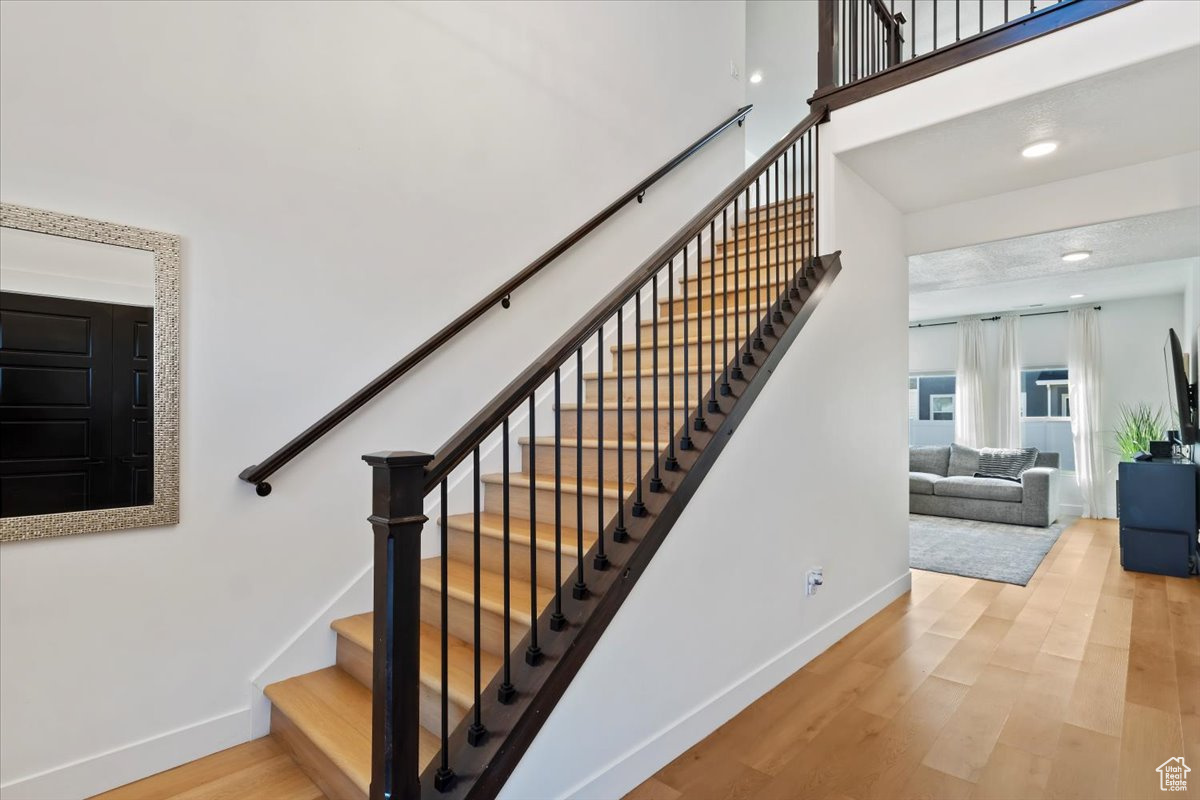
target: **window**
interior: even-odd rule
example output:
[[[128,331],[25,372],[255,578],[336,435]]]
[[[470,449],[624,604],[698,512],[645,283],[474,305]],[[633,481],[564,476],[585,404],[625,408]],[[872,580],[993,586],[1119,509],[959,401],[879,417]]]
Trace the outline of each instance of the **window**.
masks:
[[[955,375],[923,375],[909,377],[909,420],[942,421],[953,421],[955,390]]]
[[[1021,374],[1022,416],[1029,418],[1066,419],[1070,417],[1068,379],[1068,370],[1063,368],[1024,370]]]
[[[950,394],[936,394],[929,397],[929,418],[933,420],[954,420],[954,395]]]

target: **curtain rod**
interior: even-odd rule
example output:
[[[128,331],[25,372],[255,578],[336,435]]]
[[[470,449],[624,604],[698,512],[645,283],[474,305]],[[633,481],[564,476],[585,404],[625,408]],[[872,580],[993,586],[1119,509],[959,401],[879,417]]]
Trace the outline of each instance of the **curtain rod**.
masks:
[[[1067,313],[1072,309],[1062,309],[1064,310],[1026,313],[1018,315],[1020,317],[1032,317],[1050,315],[1063,314]],[[909,326],[909,329],[950,325],[955,325],[959,321],[946,321],[948,322],[928,323],[919,323]],[[980,321],[997,321],[1003,318],[999,315],[981,318]],[[1093,310],[1100,311],[1102,306],[1093,306]]]

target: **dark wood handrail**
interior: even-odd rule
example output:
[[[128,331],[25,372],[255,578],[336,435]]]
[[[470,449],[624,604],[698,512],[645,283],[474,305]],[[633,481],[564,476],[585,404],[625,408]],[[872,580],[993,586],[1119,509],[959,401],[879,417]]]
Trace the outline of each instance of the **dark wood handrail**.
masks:
[[[455,434],[438,450],[426,469],[425,492],[434,491],[442,480],[485,439],[562,364],[643,286],[656,275],[670,257],[689,245],[694,238],[706,230],[710,222],[808,130],[828,118],[828,107],[821,106],[814,109],[795,127],[757,161],[740,175],[552,345]]]
[[[754,105],[748,103],[603,209],[511,278],[468,309],[384,372],[271,455],[241,472],[239,478],[255,485],[259,496],[266,496],[272,490],[267,478],[431,355],[497,304],[508,307],[510,296],[514,291],[635,199],[640,203],[648,189],[734,124],[741,125]]]

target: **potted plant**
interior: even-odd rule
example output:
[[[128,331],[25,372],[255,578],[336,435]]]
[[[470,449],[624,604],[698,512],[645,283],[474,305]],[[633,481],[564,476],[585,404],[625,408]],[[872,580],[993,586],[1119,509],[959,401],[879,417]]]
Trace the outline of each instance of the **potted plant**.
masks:
[[[1114,432],[1115,452],[1120,456],[1122,461],[1132,461],[1139,452],[1148,452],[1150,441],[1161,441],[1166,437],[1162,409],[1153,407],[1147,403],[1139,403],[1134,405],[1122,405],[1119,410],[1119,422]],[[1119,478],[1117,484],[1117,516],[1120,516]]]

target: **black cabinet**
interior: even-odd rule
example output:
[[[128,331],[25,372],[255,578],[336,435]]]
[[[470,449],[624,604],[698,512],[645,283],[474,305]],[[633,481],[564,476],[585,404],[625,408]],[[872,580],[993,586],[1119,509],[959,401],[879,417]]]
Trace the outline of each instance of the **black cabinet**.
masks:
[[[1197,560],[1197,532],[1200,525],[1200,509],[1197,498],[1200,493],[1200,468],[1191,461],[1170,461],[1122,462],[1119,466],[1119,500],[1121,564],[1127,570],[1184,577]]]

